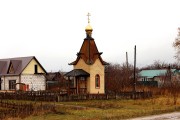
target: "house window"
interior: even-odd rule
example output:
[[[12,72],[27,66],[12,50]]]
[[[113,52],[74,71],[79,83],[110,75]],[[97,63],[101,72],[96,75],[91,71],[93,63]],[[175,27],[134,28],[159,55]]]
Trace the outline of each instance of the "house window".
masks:
[[[9,90],[15,90],[15,86],[16,80],[9,80]]]
[[[97,74],[95,77],[95,86],[96,88],[100,88],[100,76]]]
[[[14,69],[12,64],[11,62],[10,67],[8,73],[13,74],[14,73]]]
[[[35,74],[39,73],[38,72],[38,66],[36,64],[34,67]]]

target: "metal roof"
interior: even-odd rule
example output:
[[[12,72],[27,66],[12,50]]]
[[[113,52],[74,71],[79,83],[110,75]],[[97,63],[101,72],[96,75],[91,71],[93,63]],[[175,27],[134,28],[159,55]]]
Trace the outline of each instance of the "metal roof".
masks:
[[[22,72],[30,62],[32,59],[35,59],[37,62],[41,67],[44,71],[46,74],[46,71],[35,57],[36,56],[30,56],[28,57],[20,57],[14,58],[0,59],[0,76],[9,75],[18,75],[22,73]],[[8,73],[9,69],[11,66],[12,64],[14,72],[12,73]]]
[[[167,69],[160,69],[158,70],[142,70],[139,74],[140,77],[143,77],[152,78],[156,76],[166,75],[165,74],[167,73]],[[172,71],[173,73],[177,70],[175,69],[171,69],[171,73]]]
[[[70,77],[84,76],[89,76],[91,75],[87,72],[81,69],[75,69],[65,74],[65,76]]]

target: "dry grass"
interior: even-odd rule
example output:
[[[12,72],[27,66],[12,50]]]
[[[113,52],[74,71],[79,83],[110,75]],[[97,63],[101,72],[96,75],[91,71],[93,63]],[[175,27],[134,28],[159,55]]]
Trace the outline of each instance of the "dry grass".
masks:
[[[56,111],[54,112],[33,116],[28,117],[24,120],[60,120],[58,119],[65,120],[72,120],[76,119],[81,120],[108,120],[125,119],[142,116],[158,114],[169,112],[178,111],[180,110],[180,103],[179,99],[176,106],[173,105],[173,98],[171,98],[167,96],[162,96],[164,97],[158,97],[150,99],[142,100],[94,100],[75,102],[66,102],[56,103]]]

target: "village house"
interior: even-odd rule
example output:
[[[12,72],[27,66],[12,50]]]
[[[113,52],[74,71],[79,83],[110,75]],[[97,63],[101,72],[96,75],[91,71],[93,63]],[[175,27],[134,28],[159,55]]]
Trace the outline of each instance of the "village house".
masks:
[[[174,80],[174,81],[177,80],[175,81],[179,80],[179,70],[175,69],[157,69],[153,70],[141,70],[139,73],[138,80],[136,81],[138,81],[145,85],[145,84],[147,85],[149,85],[145,83],[153,84],[157,84],[156,86],[160,87],[163,86],[163,85],[166,81],[166,83],[170,82],[169,83]]]
[[[46,79],[45,77],[46,71],[36,58],[37,57],[31,56],[29,57],[20,57],[16,58],[0,59],[0,81],[1,85],[0,86],[0,90],[7,91],[21,90],[26,91],[32,91],[45,90],[46,88]]]
[[[57,72],[48,72],[46,75],[46,90],[52,90],[65,91],[66,89],[67,84],[67,80],[65,80],[63,73]]]
[[[75,61],[69,64],[69,65],[73,65],[73,67],[74,69],[66,74],[64,75],[69,78],[68,79],[70,83],[69,87],[69,91],[70,93],[79,94],[83,93],[96,94],[104,94],[105,92],[105,65],[108,65],[108,63],[103,60],[101,56],[102,52],[99,52],[95,42],[93,38],[92,37],[92,32],[93,30],[90,24],[89,17],[89,13],[88,15],[88,24],[86,28],[85,29],[86,33],[86,37],[81,47],[79,52],[77,53],[77,57]]]

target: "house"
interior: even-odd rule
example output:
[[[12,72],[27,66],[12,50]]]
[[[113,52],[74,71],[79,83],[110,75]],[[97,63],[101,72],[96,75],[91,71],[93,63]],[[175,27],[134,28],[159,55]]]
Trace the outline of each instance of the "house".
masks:
[[[65,74],[66,77],[68,77],[69,85],[69,91],[70,93],[79,94],[83,93],[96,94],[104,94],[105,92],[105,65],[108,65],[108,63],[103,60],[101,56],[103,52],[99,52],[95,42],[94,39],[93,37],[92,39],[92,32],[93,30],[91,26],[89,20],[86,28],[85,29],[86,33],[86,37],[84,40],[79,52],[77,53],[77,57],[75,61],[70,63],[69,65],[73,65],[73,70]]]
[[[63,88],[63,91],[66,87],[66,80],[65,80],[63,75],[59,72],[50,72],[46,74],[46,90],[62,90]]]
[[[46,81],[45,77],[46,71],[36,58],[35,56],[32,56],[28,57],[20,57],[16,58],[0,59],[0,77],[1,81],[0,90],[7,90],[5,91],[14,90],[12,91],[17,90],[32,91],[45,90],[46,88]]]
[[[162,86],[165,81],[165,78],[166,80],[167,78],[166,83],[168,79],[169,81],[174,79],[177,78],[178,74],[179,76],[179,70],[174,69],[168,70],[170,69],[157,69],[155,70],[144,70],[140,71],[139,76],[138,74],[138,79],[137,81],[142,83],[144,84],[148,83],[155,84],[157,83],[157,86],[160,87]],[[172,72],[169,72],[170,71]]]

